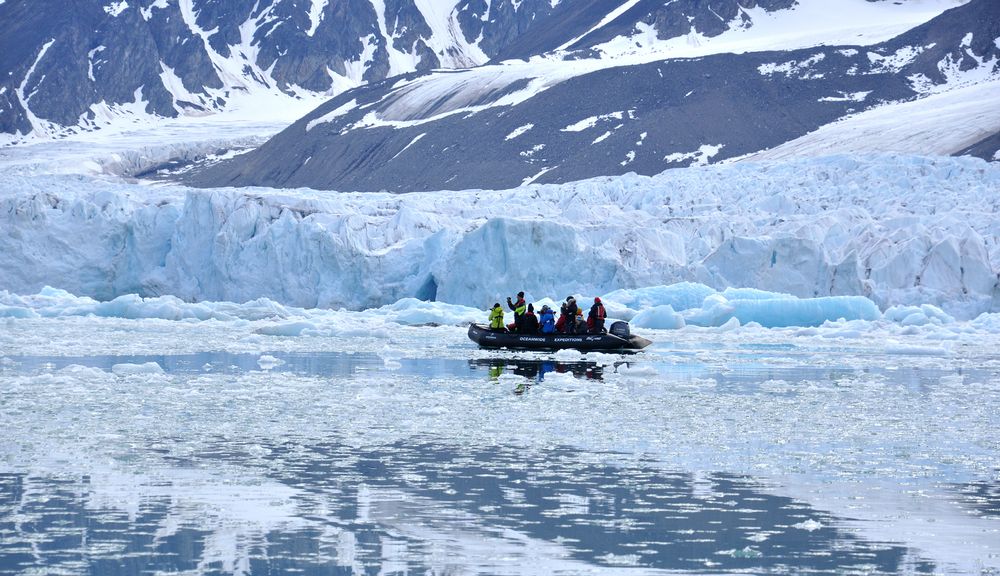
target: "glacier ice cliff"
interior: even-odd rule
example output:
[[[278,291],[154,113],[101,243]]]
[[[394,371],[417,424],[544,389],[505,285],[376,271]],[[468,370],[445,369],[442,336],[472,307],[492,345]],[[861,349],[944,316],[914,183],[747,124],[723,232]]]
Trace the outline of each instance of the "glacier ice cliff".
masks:
[[[29,295],[48,285],[105,301],[126,294],[149,296],[171,295],[187,301],[247,301],[264,298],[295,307],[366,309],[412,297],[482,308],[521,289],[533,300],[693,282],[712,290],[751,288],[801,297],[865,296],[881,308],[930,304],[959,319],[1000,311],[1000,166],[972,158],[935,158],[888,155],[867,157],[843,156],[785,162],[744,163],[675,170],[651,177],[630,174],[559,185],[528,186],[512,190],[385,194],[340,193],[254,188],[199,190],[177,187],[152,187],[80,175],[0,173],[0,290]],[[753,295],[734,297],[749,309]],[[698,300],[673,309],[702,307]]]

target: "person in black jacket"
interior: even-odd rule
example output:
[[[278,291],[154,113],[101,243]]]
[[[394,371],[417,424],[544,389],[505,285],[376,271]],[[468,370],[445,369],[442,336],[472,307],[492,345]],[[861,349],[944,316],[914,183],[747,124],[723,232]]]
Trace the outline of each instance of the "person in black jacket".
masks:
[[[564,333],[572,334],[576,333],[577,329],[576,323],[577,321],[577,315],[578,309],[575,298],[572,295],[567,297],[565,304],[565,323],[563,329]]]
[[[539,324],[538,319],[535,314],[533,304],[528,304],[526,312],[522,320],[522,332],[528,334],[534,334],[538,332],[539,328]]]

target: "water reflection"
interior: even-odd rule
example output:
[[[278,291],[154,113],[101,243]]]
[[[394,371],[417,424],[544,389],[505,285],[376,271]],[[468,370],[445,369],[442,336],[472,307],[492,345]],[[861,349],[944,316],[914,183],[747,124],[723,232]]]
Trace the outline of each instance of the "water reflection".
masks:
[[[216,351],[187,354],[159,355],[42,356],[8,356],[6,365],[0,365],[0,372],[32,373],[56,371],[72,365],[77,365],[111,371],[116,364],[132,364],[157,363],[167,374],[235,374],[265,369],[273,372],[320,376],[354,376],[362,373],[386,369],[387,359],[373,353],[321,352],[268,352],[264,354],[220,352]],[[426,358],[395,358],[390,361],[398,364],[397,369],[404,372],[425,375],[466,377],[471,371],[465,360]]]
[[[955,486],[961,497],[961,502],[976,513],[988,518],[1000,519],[1000,471],[996,471],[998,478],[988,481],[981,481]]]
[[[546,374],[569,374],[575,377],[594,380],[603,380],[604,366],[595,362],[580,361],[576,362],[567,362],[548,359],[541,360],[521,359],[509,359],[497,357],[497,358],[474,359],[467,362],[473,369],[486,370],[491,378],[495,379],[505,374],[510,374],[522,377],[536,383],[543,382]]]
[[[162,459],[178,476],[147,478],[134,487],[106,486],[92,477],[48,478],[19,473],[0,475],[0,572],[141,573],[155,571],[264,574],[298,571],[308,574],[398,572],[588,572],[621,565],[682,572],[931,573],[938,569],[901,545],[862,540],[839,527],[842,520],[797,501],[774,494],[751,477],[663,470],[646,461],[614,466],[600,461],[615,459],[559,446],[541,455],[502,445],[480,448],[455,447],[422,440],[364,449],[332,441],[319,444],[282,443],[249,447],[220,439],[217,446],[198,454]],[[214,477],[209,471],[234,468],[244,472]]]
[[[940,384],[942,378],[959,376],[971,381],[988,381],[995,376],[987,370],[962,370],[910,367],[890,368],[869,366],[857,367],[772,364],[769,349],[758,346],[744,356],[728,356],[726,364],[712,365],[693,354],[672,356],[668,359],[640,355],[598,362],[585,359],[570,361],[547,358],[511,358],[501,355],[469,360],[458,358],[386,358],[374,353],[320,352],[284,352],[248,353],[211,352],[169,355],[36,356],[6,356],[0,366],[0,375],[49,373],[74,365],[97,368],[110,372],[116,364],[133,364],[156,363],[168,374],[235,374],[263,370],[309,376],[346,377],[365,376],[373,372],[389,370],[422,378],[468,378],[481,373],[488,379],[496,379],[505,374],[523,377],[528,381],[521,386],[522,390],[534,383],[543,382],[547,374],[570,374],[584,380],[603,380],[610,374],[638,367],[669,382],[701,381],[714,380],[715,390],[720,393],[743,395],[757,394],[763,391],[772,394],[795,394],[795,384],[806,382],[834,382],[876,376],[919,393],[928,393]],[[266,362],[265,356],[275,359]]]

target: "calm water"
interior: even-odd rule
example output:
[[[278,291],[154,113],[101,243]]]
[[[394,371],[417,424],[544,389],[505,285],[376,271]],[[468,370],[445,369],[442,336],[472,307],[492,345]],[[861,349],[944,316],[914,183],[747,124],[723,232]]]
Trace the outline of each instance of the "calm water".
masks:
[[[46,454],[46,447],[17,441],[18,430],[7,429],[5,473],[0,474],[0,573],[143,574],[169,572],[208,574],[592,573],[626,568],[691,573],[898,574],[964,572],[965,568],[943,565],[916,546],[856,529],[866,521],[791,497],[774,480],[722,471],[676,468],[638,452],[623,453],[587,450],[554,440],[542,449],[503,442],[462,442],[435,432],[406,434],[404,440],[361,442],[335,432],[356,428],[349,412],[332,415],[331,434],[305,439],[271,430],[267,414],[239,420],[241,425],[217,436],[160,432],[156,425],[107,431],[107,450],[81,449],[83,454]],[[397,358],[387,374],[387,360],[376,354],[270,354],[279,361],[262,365],[261,355],[217,353],[159,356],[10,357],[0,368],[5,395],[32,393],[28,388],[59,385],[64,368],[81,365],[109,372],[118,364],[159,363],[171,391],[214,381],[239,382],[252,375],[274,385],[286,377],[326,379],[329,393],[358,399],[363,383],[391,381],[412,399],[423,386],[439,394],[448,383],[510,398],[527,411],[556,385],[569,394],[599,389],[629,370],[647,369],[645,379],[681,383],[711,378],[716,383],[707,396],[796,396],[796,383],[872,377],[910,397],[932,400],[948,370],[774,366],[762,360],[783,350],[765,351],[751,349],[737,369],[718,370],[692,356],[662,364],[628,356],[608,363],[543,360]],[[935,483],[942,498],[971,518],[1000,528],[1000,480],[995,476]],[[134,403],[155,392],[114,378],[97,385],[106,398],[90,412],[117,401]],[[160,418],[204,423],[208,415],[172,405],[144,408],[152,422]],[[68,444],[96,445],[85,424],[73,430]],[[44,423],[33,424],[63,450],[67,442],[56,428]],[[14,423],[25,421],[6,399],[1,406]],[[385,401],[384,427],[401,416]],[[966,371],[963,378],[987,380],[995,375]],[[561,418],[543,411],[524,422]],[[994,566],[981,563],[980,574],[996,574]],[[122,409],[109,407],[103,422]],[[71,430],[76,417],[65,416]]]
[[[482,542],[495,542],[500,558],[478,557],[480,570],[511,569],[519,563],[538,562],[553,569],[635,566],[696,572],[743,571],[934,573],[935,565],[897,543],[866,541],[836,527],[838,519],[795,500],[771,494],[751,478],[712,473],[696,475],[641,465],[618,467],[590,464],[572,449],[554,448],[544,461],[526,457],[515,448],[498,446],[478,451],[459,450],[427,441],[368,452],[336,444],[269,446],[268,474],[275,482],[294,488],[293,507],[303,524],[265,532],[242,544],[246,570],[252,573],[301,570],[308,574],[350,573],[353,566],[374,573],[392,563],[392,570],[422,572],[448,565],[461,566]],[[225,560],[206,561],[206,551],[218,536],[191,518],[165,531],[177,502],[168,496],[142,498],[134,511],[96,505],[91,502],[92,478],[42,478],[24,474],[0,475],[0,525],[4,538],[0,547],[3,571],[16,572],[32,569],[105,573],[139,573],[155,571],[226,571]],[[172,463],[179,467],[196,469],[244,459],[225,443],[215,452]],[[527,542],[558,543],[559,553],[542,551]]]

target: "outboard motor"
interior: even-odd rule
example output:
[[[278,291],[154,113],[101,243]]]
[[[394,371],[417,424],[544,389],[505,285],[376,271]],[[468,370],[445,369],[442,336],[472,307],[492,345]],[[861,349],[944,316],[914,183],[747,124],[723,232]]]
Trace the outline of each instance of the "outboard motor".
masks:
[[[630,338],[630,331],[629,324],[625,321],[616,321],[611,324],[609,329],[609,333],[620,338],[627,340]]]

